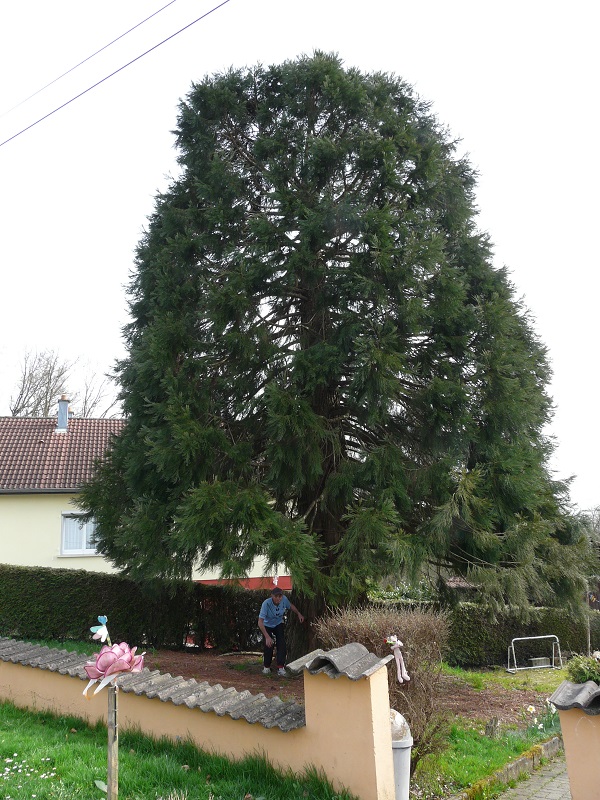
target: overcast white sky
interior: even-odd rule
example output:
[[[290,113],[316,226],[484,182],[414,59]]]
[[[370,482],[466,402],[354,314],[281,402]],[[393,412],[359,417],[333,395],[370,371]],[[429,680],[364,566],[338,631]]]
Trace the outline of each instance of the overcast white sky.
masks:
[[[597,463],[600,446],[597,409],[596,310],[599,285],[597,227],[600,170],[598,158],[598,4],[590,0],[486,0],[368,0],[230,0],[226,5],[0,149],[0,414],[6,414],[24,350],[57,349],[65,359],[88,361],[102,374],[122,355],[121,328],[127,319],[125,292],[134,249],[152,207],[155,194],[177,170],[172,135],[179,101],[204,74],[256,63],[275,63],[318,49],[337,52],[348,66],[393,72],[411,83],[458,139],[480,174],[478,197],[481,227],[492,235],[497,266],[507,265],[518,292],[534,315],[537,331],[549,349],[554,375],[551,392],[557,408],[551,431],[559,443],[554,465],[558,478],[576,474],[571,497],[583,509],[600,504]],[[219,0],[178,0],[117,43],[8,114],[9,109],[166,4],[169,0],[20,0],[0,7],[0,142],[8,138],[216,6]]]

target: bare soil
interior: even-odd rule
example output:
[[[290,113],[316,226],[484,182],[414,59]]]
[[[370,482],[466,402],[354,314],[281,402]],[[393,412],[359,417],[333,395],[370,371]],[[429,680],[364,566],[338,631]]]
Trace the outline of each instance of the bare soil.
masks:
[[[199,682],[205,681],[213,685],[219,684],[225,688],[233,687],[240,691],[248,690],[254,694],[263,693],[266,697],[279,696],[285,700],[293,700],[300,703],[304,702],[304,687],[302,675],[280,678],[274,670],[270,676],[262,675],[262,657],[260,653],[235,653],[221,654],[211,651],[176,651],[160,650],[145,655],[145,665],[176,677],[193,678]],[[524,711],[530,704],[541,709],[547,696],[532,689],[502,688],[476,690],[462,680],[447,676],[441,676],[444,690],[441,705],[453,715],[484,722],[494,718],[505,724],[518,724],[523,722]]]

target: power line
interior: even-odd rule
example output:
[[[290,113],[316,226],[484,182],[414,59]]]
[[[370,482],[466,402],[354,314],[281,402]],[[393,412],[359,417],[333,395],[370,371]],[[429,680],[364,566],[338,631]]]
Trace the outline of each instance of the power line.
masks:
[[[146,18],[87,57],[24,99],[8,110],[0,114],[0,118],[5,116],[31,99],[94,57],[115,43],[165,9],[177,0],[169,0],[171,1]]]
[[[0,148],[25,132],[59,111],[123,70],[195,24],[208,16],[232,0],[222,0],[224,1],[211,9],[207,12],[136,57],[72,98],[2,142],[0,142]]]

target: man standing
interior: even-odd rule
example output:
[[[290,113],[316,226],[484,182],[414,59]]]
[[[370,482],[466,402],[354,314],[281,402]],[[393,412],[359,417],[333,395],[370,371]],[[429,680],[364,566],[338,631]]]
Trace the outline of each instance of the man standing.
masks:
[[[274,645],[276,645],[277,653],[277,671],[279,676],[286,676],[285,669],[286,648],[284,626],[284,612],[289,609],[297,615],[300,623],[304,623],[304,617],[288,599],[279,587],[275,587],[272,591],[270,597],[262,603],[258,621],[258,626],[264,637],[264,659],[263,674],[270,674]]]

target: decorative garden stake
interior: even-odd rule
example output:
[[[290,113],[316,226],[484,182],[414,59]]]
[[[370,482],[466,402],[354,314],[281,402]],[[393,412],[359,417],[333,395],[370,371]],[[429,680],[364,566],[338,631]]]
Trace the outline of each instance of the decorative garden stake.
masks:
[[[116,678],[123,673],[135,673],[143,670],[144,653],[136,655],[136,646],[132,650],[126,642],[112,645],[107,627],[107,616],[98,616],[99,625],[91,628],[92,638],[106,643],[95,657],[95,660],[86,662],[84,669],[90,680],[82,693],[88,699],[88,691],[92,685],[99,681],[99,685],[95,688],[94,695],[98,693],[104,686],[108,685],[108,711],[107,715],[108,743],[107,785],[97,781],[97,786],[107,792],[108,800],[117,800],[118,796],[118,687],[115,682]]]
[[[403,683],[405,681],[410,681],[410,677],[407,672],[404,663],[402,654],[400,649],[403,645],[396,635],[386,637],[385,642],[390,645],[396,661],[397,669],[397,676],[399,683]]]

